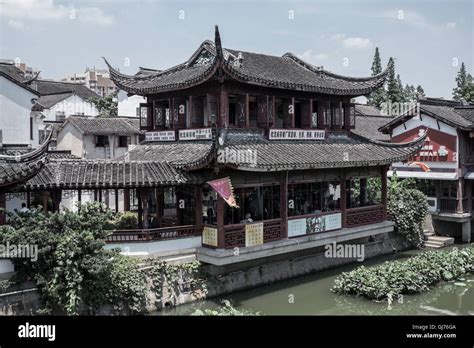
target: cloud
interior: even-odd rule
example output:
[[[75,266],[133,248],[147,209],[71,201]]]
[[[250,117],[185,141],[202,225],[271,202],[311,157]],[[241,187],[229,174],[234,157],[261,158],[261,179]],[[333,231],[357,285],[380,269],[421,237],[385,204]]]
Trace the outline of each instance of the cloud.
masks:
[[[17,30],[22,31],[25,29],[25,25],[22,21],[11,19],[8,22],[8,26],[12,28]]]
[[[95,7],[79,7],[59,5],[55,4],[53,0],[2,0],[0,8],[0,16],[10,18],[11,21],[16,21],[16,26],[22,21],[48,22],[53,21],[72,20],[76,19],[82,22],[98,24],[99,25],[111,25],[114,21],[114,17],[106,14],[99,8]]]
[[[456,22],[449,22],[447,23],[446,24],[446,28],[449,29],[455,29],[457,24]]]
[[[340,42],[344,47],[349,48],[353,48],[360,49],[370,47],[372,46],[372,42],[369,38],[357,37],[347,37],[347,35],[342,33],[338,33],[340,34],[336,34],[331,37],[332,40]]]
[[[297,55],[298,57],[307,62],[317,64],[317,63],[322,61],[328,59],[329,56],[327,54],[323,53],[316,54],[310,49],[308,50],[307,50],[301,54]]]

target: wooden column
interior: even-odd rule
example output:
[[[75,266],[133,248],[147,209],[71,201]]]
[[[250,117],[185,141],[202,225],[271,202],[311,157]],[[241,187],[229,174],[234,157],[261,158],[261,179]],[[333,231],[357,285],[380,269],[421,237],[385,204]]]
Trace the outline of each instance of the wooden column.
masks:
[[[388,198],[387,200],[388,194],[388,180],[387,176],[388,166],[382,166],[381,169],[381,183],[382,188],[381,197],[383,208],[383,219],[386,220],[387,218],[387,208]]]
[[[365,206],[367,203],[367,179],[365,178],[361,178],[360,181],[360,202],[361,206]]]
[[[202,188],[200,185],[196,185],[194,188],[195,209],[195,225],[199,226],[203,224],[203,219],[202,192]]]
[[[58,189],[56,189],[52,191],[52,198],[53,208],[53,212],[59,212],[60,208],[61,197],[62,195],[62,191]]]
[[[289,172],[285,171],[280,173],[280,208],[281,228],[282,232],[281,234],[282,238],[288,238],[288,173]]]
[[[216,211],[216,215],[218,234],[218,248],[224,248],[225,244],[225,240],[224,221],[224,204],[226,204],[224,200],[218,195],[217,194]]]
[[[141,189],[136,189],[136,194],[138,202],[138,224],[140,228],[143,228],[143,207],[142,200]]]
[[[180,206],[180,201],[185,198],[182,191],[176,187],[175,188],[176,206],[176,213],[177,221],[177,225],[182,225],[182,222],[183,210]]]
[[[189,116],[189,123],[186,128],[192,128],[193,126],[193,98],[194,97],[190,96],[188,98],[188,108],[186,111]]]
[[[295,104],[294,106],[295,99],[293,96],[292,98],[285,100],[283,106],[283,127],[286,128],[294,128],[295,126]]]
[[[118,213],[119,211],[119,190],[117,189],[114,190],[115,200],[115,212]]]
[[[80,212],[82,203],[82,193],[81,189],[78,189],[77,192],[77,211]]]
[[[3,209],[1,210],[0,211],[0,225],[4,225],[6,222],[6,218],[5,211],[4,211],[6,208],[6,197],[5,193],[1,192],[0,193],[0,209]]]
[[[324,101],[319,101],[318,104],[318,111],[317,109],[318,115],[318,128],[320,129],[324,129],[325,127],[325,118],[326,106],[326,102]]]
[[[148,214],[149,216],[148,201],[148,189],[144,188],[143,187],[140,191],[140,199],[142,207],[142,223],[143,229],[148,229],[149,227]]]
[[[345,125],[344,115],[344,111],[342,102],[339,102],[339,127],[342,129],[344,129]]]
[[[341,214],[341,224],[342,228],[344,228],[348,225],[346,225],[347,219],[347,189],[347,182],[344,169],[341,169],[340,193],[341,197],[340,196]]]
[[[192,97],[192,105],[190,110],[191,120],[191,128],[199,128],[203,127],[204,123],[204,113],[203,102],[202,98],[198,97]]]
[[[27,208],[30,209],[31,209],[31,192],[29,191],[27,192],[26,193],[26,200]]]
[[[219,105],[219,114],[218,121],[217,123],[219,127],[225,127],[229,125],[229,105],[228,94],[226,90],[225,90],[223,86],[220,92]]]
[[[343,104],[344,112],[344,129],[348,131],[350,130],[350,104]]]
[[[47,191],[42,191],[41,194],[41,199],[43,208],[43,212],[46,213],[47,213],[48,209],[48,204],[49,192]]]
[[[267,118],[268,122],[268,127],[273,127],[275,124],[275,96],[267,96],[267,110],[268,114]]]
[[[465,188],[465,182],[463,177],[461,177],[458,179],[457,198],[457,212],[459,213],[463,213],[465,209],[465,208],[463,205],[463,199]]]
[[[268,126],[268,106],[269,108],[268,101],[268,96],[257,96],[257,126],[261,128],[267,128]]]
[[[130,189],[124,189],[124,211],[130,211]]]
[[[302,113],[301,124],[302,128],[306,128],[307,129],[312,127],[312,123],[313,103],[313,99],[309,99],[304,101],[303,101],[301,105],[301,115]]]
[[[161,228],[162,219],[163,215],[164,199],[164,193],[162,188],[161,187],[156,189],[156,219],[159,227],[160,226]]]

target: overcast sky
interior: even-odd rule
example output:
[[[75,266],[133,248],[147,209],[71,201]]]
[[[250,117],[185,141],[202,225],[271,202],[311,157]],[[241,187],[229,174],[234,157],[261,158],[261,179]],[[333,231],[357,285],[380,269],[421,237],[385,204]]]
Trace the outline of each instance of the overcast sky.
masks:
[[[456,73],[463,60],[471,74],[473,69],[474,11],[473,0],[426,1],[422,0],[398,1],[363,0],[301,1],[191,1],[126,0],[66,1],[40,0],[0,0],[0,58],[17,59],[41,70],[43,78],[60,78],[67,75],[84,72],[86,66],[101,68],[106,67],[100,57],[104,56],[124,73],[134,74],[140,66],[161,69],[168,68],[187,60],[203,40],[213,39],[215,23],[219,25],[223,46],[239,50],[276,55],[292,52],[309,62],[339,74],[358,76],[369,76],[375,46],[379,47],[384,67],[390,56],[396,57],[396,70],[401,76],[403,84],[421,84],[428,96],[450,98]]]

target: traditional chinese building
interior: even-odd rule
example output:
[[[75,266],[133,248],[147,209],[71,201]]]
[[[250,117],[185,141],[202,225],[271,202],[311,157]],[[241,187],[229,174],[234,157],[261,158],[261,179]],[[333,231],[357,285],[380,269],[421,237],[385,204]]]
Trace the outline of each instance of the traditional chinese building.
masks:
[[[5,213],[3,210],[6,210],[6,195],[11,193],[19,185],[27,181],[38,174],[47,161],[47,150],[53,134],[50,132],[42,145],[33,151],[15,155],[7,153],[9,151],[0,151],[0,207],[2,211],[0,211],[0,225],[5,224]]]
[[[399,178],[416,178],[418,186],[427,196],[434,229],[436,234],[453,236],[467,242],[471,241],[472,231],[472,204],[474,186],[472,182],[474,178],[474,105],[462,102],[433,98],[421,98],[416,108],[411,109],[382,126],[380,130],[390,135],[393,143],[402,143],[415,140],[426,133],[425,139],[420,150],[410,157],[410,162],[419,162],[426,165],[425,170],[418,166],[413,166],[406,163],[398,162],[393,163],[389,175],[396,172]]]
[[[197,258],[209,263],[224,264],[265,256],[266,245],[272,248],[272,255],[288,252],[297,244],[302,249],[315,247],[333,240],[346,241],[393,231],[393,223],[387,221],[386,207],[387,195],[387,170],[392,162],[403,162],[418,150],[423,138],[401,144],[392,144],[371,140],[352,132],[355,126],[355,108],[350,98],[367,94],[384,83],[388,69],[376,76],[360,78],[337,75],[305,62],[289,52],[280,57],[223,48],[217,26],[214,41],[204,41],[187,61],[169,69],[133,76],[124,75],[109,65],[110,75],[115,84],[130,95],[144,96],[148,102],[140,105],[141,128],[146,131],[146,143],[132,148],[123,158],[124,166],[142,164],[134,169],[103,170],[98,173],[103,188],[134,186],[140,199],[139,207],[143,229],[131,231],[118,231],[111,237],[110,242],[128,242],[159,239],[166,234],[175,236],[202,235],[202,245]],[[206,184],[209,180],[230,178],[237,208],[230,206]],[[137,174],[144,180],[142,185],[126,181]],[[235,247],[245,250],[246,256],[232,254]],[[380,183],[379,190],[374,191],[367,182]],[[153,180],[157,171],[164,175]]]

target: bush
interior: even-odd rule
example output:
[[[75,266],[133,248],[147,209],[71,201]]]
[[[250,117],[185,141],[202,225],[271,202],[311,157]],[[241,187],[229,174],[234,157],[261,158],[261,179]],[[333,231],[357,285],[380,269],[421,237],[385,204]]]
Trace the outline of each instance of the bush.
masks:
[[[332,290],[337,293],[342,294],[349,294],[377,300],[390,300],[396,296],[404,294],[413,294],[428,291],[431,286],[441,281],[447,281],[459,278],[464,274],[468,272],[474,272],[474,245],[460,250],[456,248],[449,251],[434,251],[426,252],[410,258],[404,261],[388,261],[379,266],[368,268],[361,266],[350,272],[344,272],[335,279],[335,284]]]
[[[115,305],[116,312],[142,313],[145,309],[146,278],[140,271],[136,261],[119,254],[118,250],[108,250],[104,248],[106,238],[110,232],[106,228],[114,213],[99,203],[83,204],[78,214],[67,210],[62,213],[45,214],[41,211],[36,211],[29,214],[11,214],[9,221],[10,225],[0,227],[0,243],[38,245],[38,257],[36,262],[29,259],[12,259],[17,271],[16,277],[18,281],[34,280],[41,292],[46,311],[73,315],[85,312],[92,315],[104,305]]]
[[[395,231],[401,235],[413,246],[419,248],[423,246],[424,241],[423,228],[423,224],[425,217],[428,212],[427,198],[423,193],[415,188],[414,182],[410,180],[398,181],[398,178],[394,175],[390,183],[388,199],[388,205],[387,210],[389,219],[395,223]]]
[[[129,212],[125,212],[117,214],[116,221],[116,228],[119,229],[136,229],[138,225],[138,217],[137,213],[128,211]]]

